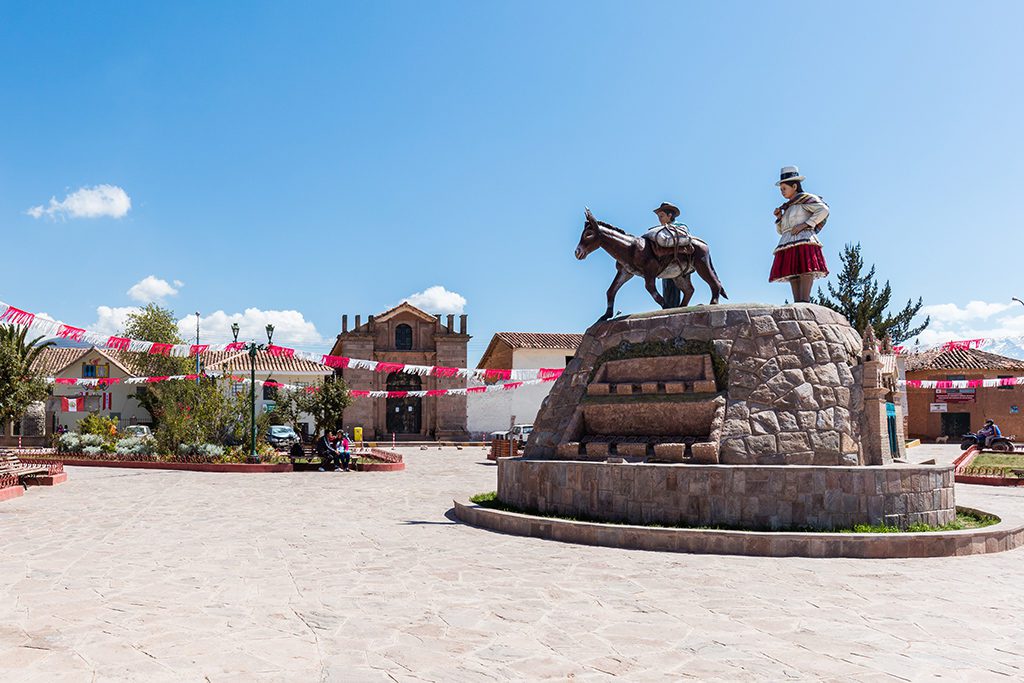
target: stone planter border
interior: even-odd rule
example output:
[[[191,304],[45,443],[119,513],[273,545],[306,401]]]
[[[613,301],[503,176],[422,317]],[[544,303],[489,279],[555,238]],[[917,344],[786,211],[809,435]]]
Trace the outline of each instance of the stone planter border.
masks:
[[[268,473],[291,472],[293,466],[289,463],[259,464],[227,463],[184,463],[149,461],[125,461],[78,459],[60,457],[59,461],[68,466],[99,467],[152,469],[224,473],[228,472],[243,473]],[[22,457],[21,461],[26,463],[47,462],[53,462],[55,457],[43,458]]]
[[[583,522],[508,512],[453,500],[455,515],[466,524],[504,533],[556,541],[616,548],[668,552],[779,557],[846,558],[912,558],[962,556],[1006,551],[1024,545],[1024,520],[1004,517],[997,524],[979,529],[942,532],[878,534],[779,532],[759,532],[651,527]],[[966,508],[962,509],[981,514],[995,514]]]

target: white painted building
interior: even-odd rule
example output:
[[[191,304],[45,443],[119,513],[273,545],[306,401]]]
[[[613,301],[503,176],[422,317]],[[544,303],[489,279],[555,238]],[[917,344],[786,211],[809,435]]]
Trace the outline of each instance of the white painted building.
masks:
[[[518,332],[498,332],[492,338],[477,367],[483,369],[510,369],[563,368],[573,358],[582,339],[582,334],[528,333]],[[468,398],[467,419],[468,431],[475,436],[508,429],[513,424],[532,424],[543,402],[554,384],[547,382],[535,385],[527,385],[511,391],[474,394]]]

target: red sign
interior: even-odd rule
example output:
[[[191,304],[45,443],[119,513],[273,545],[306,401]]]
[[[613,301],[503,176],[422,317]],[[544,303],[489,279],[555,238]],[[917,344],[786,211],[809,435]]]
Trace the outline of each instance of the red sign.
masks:
[[[940,389],[935,391],[935,398],[934,402],[939,403],[972,403],[976,401],[976,389]]]

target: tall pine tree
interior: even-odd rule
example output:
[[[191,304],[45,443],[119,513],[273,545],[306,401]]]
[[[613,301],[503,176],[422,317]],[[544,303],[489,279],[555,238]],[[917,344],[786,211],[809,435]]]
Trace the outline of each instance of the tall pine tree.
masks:
[[[843,268],[836,276],[836,287],[827,282],[827,296],[819,287],[813,303],[831,308],[843,314],[854,328],[862,335],[869,322],[873,327],[877,337],[882,338],[888,333],[896,345],[916,336],[930,324],[930,316],[918,327],[911,327],[912,321],[922,306],[922,298],[915,303],[909,300],[904,308],[894,315],[888,313],[892,292],[888,281],[881,287],[877,281],[874,264],[863,276],[864,263],[861,253],[861,244],[846,244],[841,257]]]

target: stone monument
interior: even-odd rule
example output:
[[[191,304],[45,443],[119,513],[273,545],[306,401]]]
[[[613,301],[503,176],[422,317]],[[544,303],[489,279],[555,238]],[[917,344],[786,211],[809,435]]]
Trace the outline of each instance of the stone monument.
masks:
[[[870,328],[862,338],[839,313],[810,303],[783,306],[739,305],[670,309],[627,316],[593,325],[540,410],[523,457],[498,460],[498,497],[523,510],[608,521],[759,529],[848,527],[858,524],[944,524],[955,519],[951,467],[895,464],[890,451],[877,342]]]

